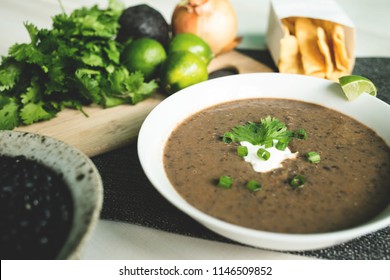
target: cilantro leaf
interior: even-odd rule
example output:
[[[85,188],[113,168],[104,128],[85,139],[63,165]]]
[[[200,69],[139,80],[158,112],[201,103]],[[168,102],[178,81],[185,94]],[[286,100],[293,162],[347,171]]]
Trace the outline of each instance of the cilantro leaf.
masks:
[[[27,44],[23,43],[21,44],[14,44],[9,50],[9,55],[13,57],[16,61],[22,62],[26,62],[28,63],[42,65],[45,58],[41,51],[40,51],[34,46],[30,44]]]
[[[122,67],[115,70],[108,78],[109,86],[113,92],[112,97],[121,98],[125,100],[129,100],[130,103],[135,104],[143,100],[148,97],[158,88],[158,84],[153,80],[147,83],[144,82],[144,78],[142,73],[138,71],[131,73],[128,72],[126,68]],[[106,94],[106,100],[113,104],[114,99],[110,99]],[[104,106],[108,106],[107,102]]]
[[[100,10],[97,5],[90,8],[83,7],[75,10],[70,15],[62,14],[58,15],[53,18],[53,27],[59,32],[57,33],[68,37],[76,36],[91,37],[98,37],[110,39],[114,37],[119,27],[118,19],[124,7],[117,1],[110,1],[108,8],[105,10]]]
[[[120,97],[110,96],[103,93],[103,104],[105,108],[109,108],[117,106],[122,104],[129,103],[129,102],[126,98]]]
[[[107,79],[108,83],[107,87],[108,87],[106,90],[107,92],[112,91],[113,94],[117,94],[121,95],[126,89],[125,84],[125,82],[129,76],[129,74],[128,70],[124,67],[118,67],[113,69],[113,71],[109,74]]]
[[[276,140],[280,140],[285,138],[289,138],[293,135],[292,134],[289,130],[288,132],[286,125],[282,122],[277,119],[270,116],[265,117],[267,118],[261,120],[262,128],[261,130],[264,134],[265,141],[270,140],[268,139]]]
[[[120,62],[120,52],[117,46],[117,42],[115,41],[108,41],[106,46],[103,48],[109,60],[114,63],[119,64]]]
[[[12,89],[20,79],[20,76],[22,72],[22,69],[19,63],[14,62],[10,62],[12,61],[6,59],[0,67],[0,92]]]
[[[104,66],[104,62],[102,56],[98,54],[94,53],[87,52],[82,56],[82,60],[86,65],[93,66]]]
[[[21,95],[21,101],[24,105],[20,111],[20,117],[24,124],[28,125],[33,123],[37,121],[50,119],[55,115],[56,111],[50,110],[48,105],[44,102],[40,96],[40,88],[37,83],[33,81],[31,85],[24,94]]]
[[[35,25],[31,23],[25,22],[24,25],[28,32],[31,40],[31,44],[35,46],[37,44],[38,40],[38,29]]]
[[[61,92],[65,92],[68,90],[66,85],[67,81],[67,65],[63,58],[59,57],[54,57],[49,63],[44,66],[47,68],[47,80],[45,84],[45,89],[44,93],[49,95],[55,93]]]
[[[158,83],[154,80],[149,81],[151,82],[146,83],[143,81],[144,79],[137,71],[130,76],[126,84],[127,88],[131,89],[128,94],[131,98],[133,104],[135,104],[151,96],[151,95],[158,87]],[[138,73],[138,83],[134,83],[134,78],[136,78],[132,76],[137,76],[137,73]]]
[[[38,121],[51,119],[51,118],[56,114],[52,112],[45,109],[45,103],[41,101],[37,102],[39,103],[29,103],[23,107],[20,111],[20,116],[24,124],[28,125]]]
[[[100,86],[99,82],[101,75],[100,77],[100,72],[96,70],[89,69],[83,68],[85,69],[77,69],[75,75],[77,79],[79,82],[79,88],[80,92],[86,99],[91,100],[96,103],[100,103],[102,96],[101,98],[100,91]]]
[[[38,31],[37,27],[30,23],[24,23],[24,25],[28,32],[31,40],[31,43],[27,44],[25,43],[19,44],[15,44],[11,46],[8,52],[10,56],[11,56],[17,61],[21,61],[31,63],[37,63],[37,64],[42,61],[44,56],[41,51],[37,49],[38,35]]]
[[[240,125],[235,127],[231,129],[231,131],[225,133],[223,137],[223,141],[227,143],[232,142],[237,142],[246,141],[254,145],[273,145],[273,141],[282,141],[287,144],[295,134],[291,131],[287,130],[287,128],[285,124],[276,118],[268,116],[258,123],[248,122],[244,125]]]
[[[19,122],[19,118],[18,113],[19,106],[17,103],[16,98],[12,97],[8,97],[0,95],[0,129],[12,129],[16,126],[17,126]]]

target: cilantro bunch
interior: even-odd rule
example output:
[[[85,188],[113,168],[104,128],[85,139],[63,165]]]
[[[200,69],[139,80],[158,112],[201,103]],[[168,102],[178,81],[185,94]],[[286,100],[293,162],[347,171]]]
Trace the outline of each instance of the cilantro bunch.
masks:
[[[154,80],[145,83],[142,72],[130,72],[120,63],[120,55],[126,43],[122,44],[115,40],[119,26],[118,20],[124,8],[122,4],[115,0],[110,1],[107,9],[99,9],[97,5],[90,8],[85,7],[75,10],[69,15],[64,13],[53,17],[52,29],[39,29],[31,23],[24,23],[31,39],[30,43],[15,44],[9,49],[8,56],[2,58],[0,69],[0,129],[11,129],[22,124],[28,125],[38,121],[51,119],[60,111],[65,108],[72,108],[82,110],[82,106],[95,103],[105,108],[123,104],[134,104],[150,96],[158,86]]]

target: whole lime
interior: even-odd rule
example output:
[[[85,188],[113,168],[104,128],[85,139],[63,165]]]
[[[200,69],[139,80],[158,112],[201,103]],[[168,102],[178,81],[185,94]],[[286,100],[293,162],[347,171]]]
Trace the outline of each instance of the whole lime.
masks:
[[[169,45],[168,54],[179,51],[188,51],[198,56],[208,65],[213,57],[212,51],[210,47],[203,39],[196,35],[191,33],[180,33],[173,37],[172,41]]]
[[[144,75],[145,80],[149,80],[155,77],[161,64],[166,60],[167,56],[166,52],[162,44],[155,40],[150,38],[144,38],[136,39],[122,52],[121,57],[122,62],[125,66],[130,72],[141,71]]]
[[[162,65],[160,78],[161,80],[161,85],[164,90],[171,94],[187,87],[194,84],[204,81],[208,79],[208,73],[206,64],[199,57],[192,53],[188,51],[178,51],[170,54],[167,59]]]

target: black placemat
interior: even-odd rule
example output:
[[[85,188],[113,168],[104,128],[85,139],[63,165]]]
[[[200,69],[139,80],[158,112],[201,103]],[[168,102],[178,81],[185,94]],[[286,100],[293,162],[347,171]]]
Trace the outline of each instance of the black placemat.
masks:
[[[230,243],[234,242],[212,232],[173,206],[155,190],[146,177],[139,163],[136,142],[124,147],[92,158],[101,174],[104,185],[104,200],[101,218],[111,220],[121,221],[194,237]],[[375,233],[367,235],[344,244],[321,250],[290,253],[326,259],[390,259],[390,226]],[[354,73],[371,79],[376,85],[378,89],[378,98],[390,104],[390,58],[357,58]],[[268,51],[241,51],[244,53],[276,69],[273,63]],[[212,74],[211,78],[231,73],[222,71]]]

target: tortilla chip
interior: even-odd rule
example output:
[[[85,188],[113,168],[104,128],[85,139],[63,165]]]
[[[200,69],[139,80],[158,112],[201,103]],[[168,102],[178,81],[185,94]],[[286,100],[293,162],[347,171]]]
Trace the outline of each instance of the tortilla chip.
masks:
[[[332,55],[329,46],[328,38],[327,38],[325,30],[321,27],[317,27],[318,45],[319,48],[325,59],[325,67],[326,71],[325,76],[327,78],[331,76],[334,69],[333,64]]]
[[[321,27],[325,30],[326,34],[332,34],[334,27],[335,23],[330,21],[319,19],[314,19],[315,24],[320,27]]]
[[[295,22],[295,33],[297,38],[298,44],[300,50],[304,72],[307,76],[308,75],[324,78],[326,72],[325,59],[319,48],[317,41],[317,27],[311,19],[307,18],[297,18]]]
[[[352,71],[351,61],[348,56],[348,55],[345,42],[345,36],[343,27],[339,25],[335,24],[333,29],[332,36],[333,44],[335,59],[336,69],[340,70],[340,71],[348,73]]]
[[[283,18],[281,21],[284,28],[288,28],[288,30],[289,34],[294,35],[295,33],[295,25],[296,17],[289,17],[287,18]]]
[[[278,65],[279,71],[285,73],[290,73],[303,74],[325,78],[332,80],[336,80],[341,76],[347,75],[352,72],[353,62],[348,56],[344,31],[343,27],[333,22],[319,19],[292,17],[281,19],[285,36],[280,41],[280,57]]]
[[[349,72],[345,72],[335,69],[334,70],[334,71],[326,78],[330,80],[337,81],[338,83],[338,78],[342,77],[343,76],[349,75],[350,74]]]
[[[295,36],[290,35],[289,28],[285,25],[283,26],[285,35],[280,41],[280,57],[278,65],[279,71],[283,73],[302,74],[303,72],[300,54],[299,51],[298,42]]]

